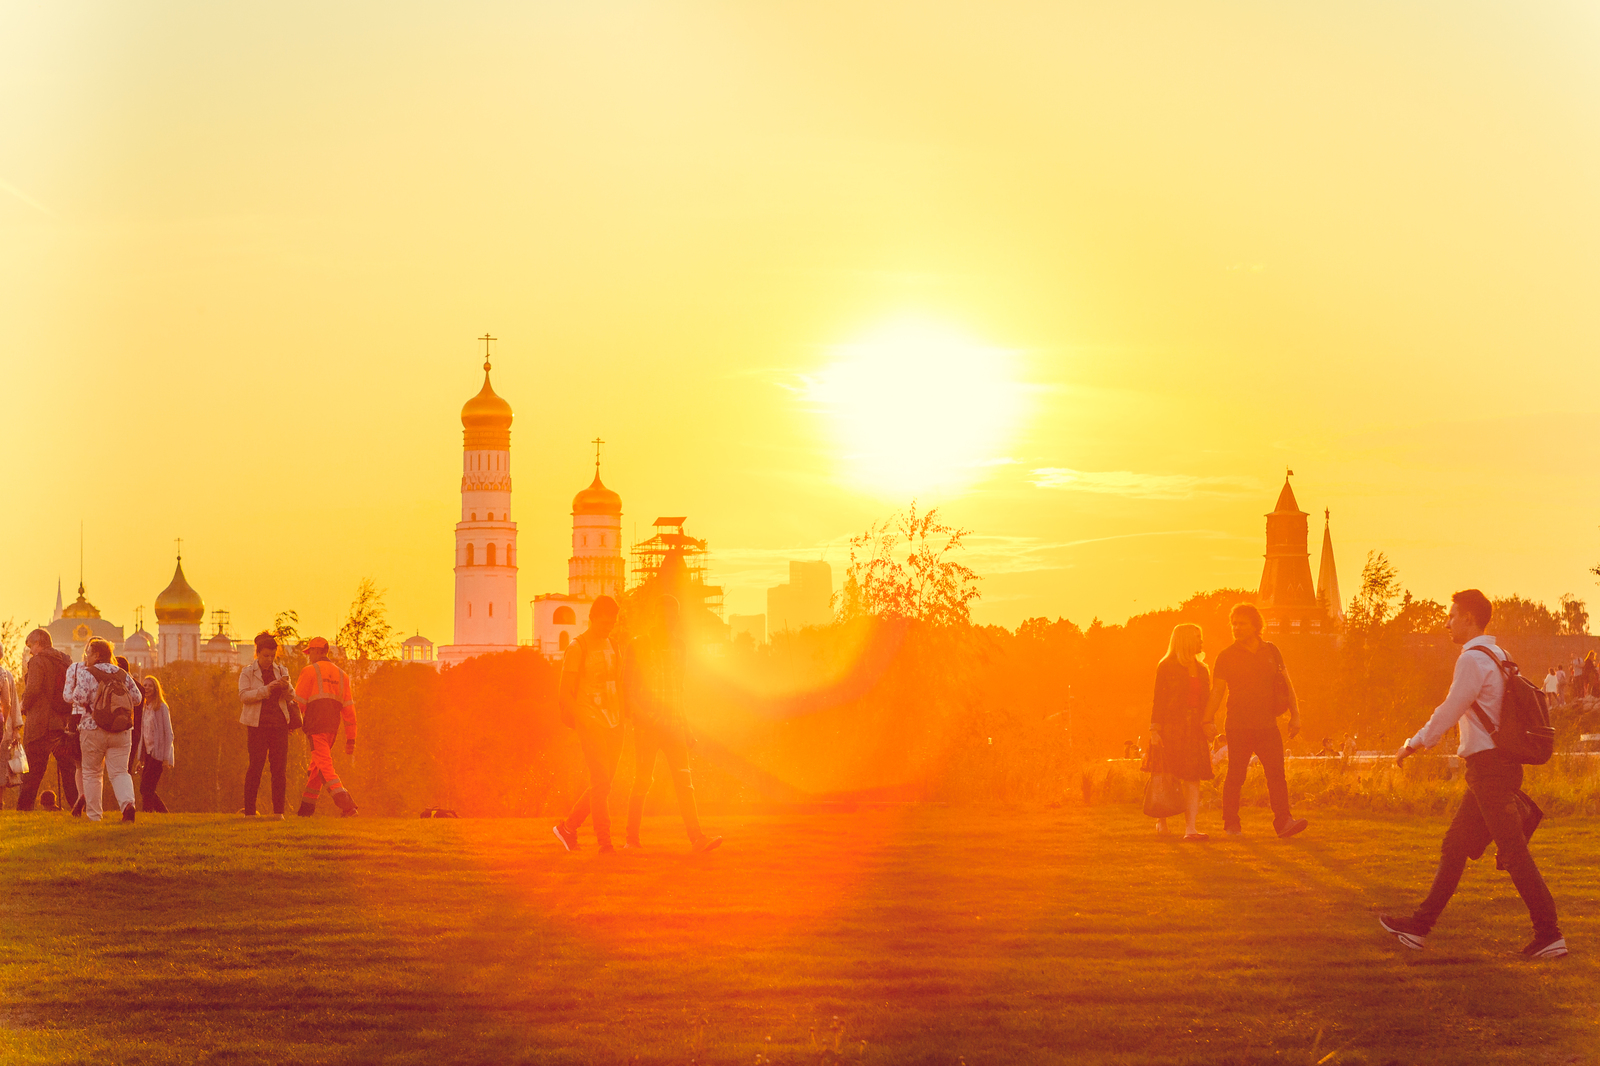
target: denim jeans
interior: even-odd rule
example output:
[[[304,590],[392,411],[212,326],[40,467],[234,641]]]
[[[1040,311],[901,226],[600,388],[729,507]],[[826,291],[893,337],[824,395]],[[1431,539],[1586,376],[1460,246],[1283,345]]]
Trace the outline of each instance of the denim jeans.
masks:
[[[1430,930],[1446,907],[1458,885],[1470,855],[1481,855],[1489,842],[1495,843],[1499,862],[1507,869],[1527,909],[1537,936],[1555,936],[1559,934],[1555,903],[1529,851],[1522,819],[1514,798],[1523,781],[1523,766],[1493,749],[1466,756],[1466,793],[1441,844],[1441,859],[1430,893],[1414,914],[1415,920]]]
[[[102,820],[104,777],[109,776],[119,812],[134,802],[134,784],[128,772],[128,764],[131,751],[131,731],[127,729],[114,734],[98,728],[80,731],[80,743],[83,761],[81,771],[86,818],[93,821]]]
[[[681,725],[658,723],[639,717],[635,717],[635,771],[630,800],[627,838],[630,844],[638,844],[643,805],[651,785],[658,752],[664,758],[671,773],[679,810],[691,843],[699,844],[704,835],[699,824],[696,802],[688,760],[685,730]]]
[[[574,833],[592,812],[597,841],[602,847],[611,845],[608,798],[621,750],[623,730],[621,726],[611,727],[598,717],[579,711],[577,729],[591,784],[574,805],[564,824]]]
[[[1271,724],[1265,728],[1227,732],[1228,768],[1223,787],[1222,814],[1225,829],[1237,829],[1240,825],[1241,790],[1248,774],[1251,756],[1258,757],[1265,774],[1275,827],[1281,829],[1291,821],[1291,815],[1284,763],[1283,741],[1276,726]]]

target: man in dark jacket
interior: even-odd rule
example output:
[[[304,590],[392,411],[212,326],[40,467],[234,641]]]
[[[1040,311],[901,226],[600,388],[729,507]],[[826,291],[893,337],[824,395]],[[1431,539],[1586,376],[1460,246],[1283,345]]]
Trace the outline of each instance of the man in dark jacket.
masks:
[[[61,784],[61,802],[69,809],[76,806],[78,795],[78,758],[77,737],[69,730],[71,710],[63,695],[66,674],[71,662],[67,655],[54,647],[49,632],[37,628],[26,637],[25,645],[29,658],[26,666],[22,708],[25,719],[24,746],[30,764],[18,797],[17,810],[32,810],[50,758],[55,757]]]

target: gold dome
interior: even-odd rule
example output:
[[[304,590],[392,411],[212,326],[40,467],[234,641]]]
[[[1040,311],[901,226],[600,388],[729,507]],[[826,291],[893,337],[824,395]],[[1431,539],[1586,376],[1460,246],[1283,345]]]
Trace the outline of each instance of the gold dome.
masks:
[[[68,618],[99,619],[101,615],[97,608],[86,600],[84,586],[80,582],[77,600],[62,610],[61,617]]]
[[[574,496],[572,507],[572,515],[602,515],[620,518],[622,511],[621,500],[618,494],[604,486],[597,471],[590,486]]]
[[[509,403],[495,393],[490,382],[490,362],[484,362],[485,379],[481,391],[464,405],[461,412],[461,419],[465,432],[467,449],[482,448],[503,450],[509,447],[509,432],[513,419],[513,412]]]
[[[203,621],[205,608],[202,598],[187,582],[181,569],[181,555],[177,563],[174,576],[168,587],[159,594],[155,601],[154,608],[158,624],[198,624]]]

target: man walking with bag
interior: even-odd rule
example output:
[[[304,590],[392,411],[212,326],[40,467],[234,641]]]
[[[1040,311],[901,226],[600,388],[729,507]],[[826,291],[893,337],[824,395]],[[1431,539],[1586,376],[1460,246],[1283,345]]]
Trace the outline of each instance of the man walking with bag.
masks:
[[[1531,958],[1550,959],[1569,954],[1558,924],[1555,903],[1529,851],[1519,796],[1524,772],[1516,748],[1520,740],[1508,711],[1508,685],[1525,685],[1505,651],[1485,632],[1493,607],[1481,590],[1469,589],[1454,594],[1446,625],[1453,642],[1462,647],[1447,696],[1420,731],[1395,754],[1397,767],[1416,751],[1436,745],[1453,725],[1459,728],[1458,755],[1464,760],[1467,791],[1443,839],[1439,866],[1430,893],[1409,918],[1380,915],[1380,926],[1406,947],[1419,950],[1456,890],[1468,858],[1481,856],[1491,840],[1496,845],[1498,864],[1508,870],[1533,922],[1534,936],[1520,953]],[[1526,696],[1537,700],[1539,694],[1530,690]],[[1536,754],[1526,761],[1542,761]]]
[[[1254,604],[1236,604],[1229,615],[1235,641],[1220,653],[1215,663],[1213,684],[1203,724],[1209,730],[1222,703],[1227,702],[1226,732],[1229,760],[1223,790],[1222,812],[1225,832],[1232,837],[1243,836],[1240,819],[1241,791],[1247,776],[1252,755],[1258,758],[1264,771],[1277,835],[1286,838],[1304,831],[1308,822],[1292,817],[1284,765],[1284,746],[1275,719],[1288,713],[1288,735],[1292,740],[1301,731],[1297,698],[1278,647],[1260,639],[1263,618]]]

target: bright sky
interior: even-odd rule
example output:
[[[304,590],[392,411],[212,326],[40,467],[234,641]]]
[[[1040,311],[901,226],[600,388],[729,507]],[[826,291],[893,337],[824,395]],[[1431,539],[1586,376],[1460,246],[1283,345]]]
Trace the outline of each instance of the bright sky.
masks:
[[[90,599],[120,625],[167,584],[179,535],[192,584],[247,634],[287,606],[330,631],[363,575],[387,588],[395,623],[448,643],[462,403],[480,387],[481,333],[497,336],[495,386],[516,408],[512,458],[523,598],[565,588],[569,499],[590,477],[590,437],[606,438],[605,480],[623,495],[626,533],[673,513],[710,541],[731,612],[759,612],[789,558],[843,559],[843,540],[915,495],[974,531],[970,563],[987,575],[978,618],[1010,625],[1035,614],[1115,620],[1221,585],[1255,586],[1264,522],[1288,465],[1303,509],[1330,507],[1346,595],[1369,548],[1388,552],[1409,588],[1435,598],[1472,583],[1494,594],[1592,596],[1600,545],[1596,425],[1600,402],[1600,17],[1592,4],[972,3],[67,3],[0,4],[0,454],[6,456],[0,618],[47,619],[58,575],[75,585],[81,519]]]

